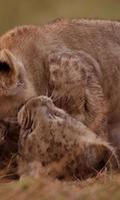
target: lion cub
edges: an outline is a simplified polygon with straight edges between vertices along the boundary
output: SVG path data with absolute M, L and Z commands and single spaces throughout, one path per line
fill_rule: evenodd
M 19 173 L 22 177 L 27 176 L 33 176 L 38 178 L 42 174 L 40 169 L 45 168 L 46 175 L 49 175 L 55 178 L 63 178 L 67 180 L 77 178 L 81 179 L 91 175 L 95 175 L 104 166 L 107 161 L 111 165 L 114 160 L 114 166 L 116 165 L 118 168 L 117 158 L 115 154 L 114 150 L 108 143 L 104 141 L 89 129 L 81 122 L 73 118 L 64 111 L 55 106 L 51 100 L 51 99 L 44 96 L 39 96 L 41 97 L 33 98 L 24 105 L 20 111 L 18 115 L 18 121 L 21 127 L 20 137 L 19 142 L 19 152 L 20 156 L 18 164 L 18 169 Z

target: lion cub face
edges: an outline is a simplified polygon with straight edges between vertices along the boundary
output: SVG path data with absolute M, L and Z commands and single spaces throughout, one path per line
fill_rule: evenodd
M 0 53 L 0 119 L 2 119 L 8 117 L 15 117 L 20 107 L 26 100 L 32 96 L 34 96 L 34 91 L 33 91 L 28 79 L 27 78 L 26 72 L 24 66 L 9 50 L 5 49 L 3 49 Z

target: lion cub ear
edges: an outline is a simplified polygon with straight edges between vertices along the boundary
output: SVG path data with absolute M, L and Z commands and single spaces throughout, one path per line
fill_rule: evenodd
M 8 49 L 4 49 L 0 51 L 0 95 L 5 94 L 7 95 L 9 93 L 13 91 L 11 90 L 15 90 L 18 85 L 19 81 L 18 79 L 20 70 L 21 64 L 19 61 L 18 62 L 16 58 Z

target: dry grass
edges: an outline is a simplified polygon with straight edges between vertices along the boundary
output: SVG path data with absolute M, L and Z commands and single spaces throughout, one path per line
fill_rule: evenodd
M 30 178 L 19 181 L 15 181 L 4 183 L 5 181 L 0 183 L 0 199 L 3 200 L 51 200 L 55 199 L 58 200 L 67 200 L 65 199 L 74 200 L 89 200 L 87 199 L 96 200 L 105 200 L 110 199 L 119 200 L 120 198 L 120 174 L 115 174 L 103 172 L 104 173 L 99 173 L 97 177 L 88 179 L 85 181 L 81 181 L 77 180 L 73 182 L 61 182 L 57 180 L 53 180 L 45 177 L 42 177 L 38 180 L 37 180 Z

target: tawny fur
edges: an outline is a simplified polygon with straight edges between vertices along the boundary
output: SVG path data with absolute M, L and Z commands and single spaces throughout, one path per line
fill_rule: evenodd
M 22 176 L 31 175 L 36 175 L 36 168 L 34 164 L 40 162 L 41 166 L 46 168 L 46 174 L 54 177 L 55 178 L 81 178 L 85 178 L 87 175 L 94 174 L 108 161 L 108 158 L 110 158 L 109 163 L 114 160 L 115 164 L 118 168 L 118 165 L 114 150 L 110 145 L 95 134 L 82 123 L 78 121 L 71 117 L 67 113 L 60 109 L 55 106 L 50 99 L 44 96 L 33 98 L 24 105 L 20 111 L 18 115 L 18 121 L 21 127 L 19 149 L 20 157 L 18 165 L 19 167 L 19 172 Z
M 10 31 L 0 38 L 0 100 L 1 108 L 0 119 L 7 117 L 16 117 L 19 109 L 28 100 L 32 97 L 36 97 L 42 95 L 47 96 L 45 95 L 51 96 L 55 105 L 60 108 L 66 111 L 69 117 L 71 116 L 75 121 L 82 124 L 87 135 L 86 140 L 87 145 L 89 131 L 98 136 L 107 142 L 112 134 L 115 126 L 119 127 L 120 117 L 119 118 L 120 110 L 120 55 L 120 23 L 118 22 L 94 20 L 83 20 L 60 20 L 40 27 L 30 26 L 19 27 L 11 31 Z M 28 109 L 31 117 L 35 111 L 37 119 L 38 112 L 33 108 Z M 39 125 L 43 116 L 36 122 Z M 72 133 L 74 142 L 74 131 L 70 130 Z M 56 124 L 56 132 L 60 132 L 59 131 Z M 117 129 L 117 135 L 119 135 L 119 129 Z M 36 152 L 33 153 L 33 159 L 35 156 Z M 103 158 L 105 154 L 101 151 Z M 116 137 L 110 141 L 112 143 Z M 81 136 L 81 127 L 79 132 Z M 117 145 L 115 141 L 113 145 Z M 83 152 L 86 152 L 85 147 Z M 98 150 L 95 150 L 97 155 Z M 37 135 L 38 130 L 35 134 Z

